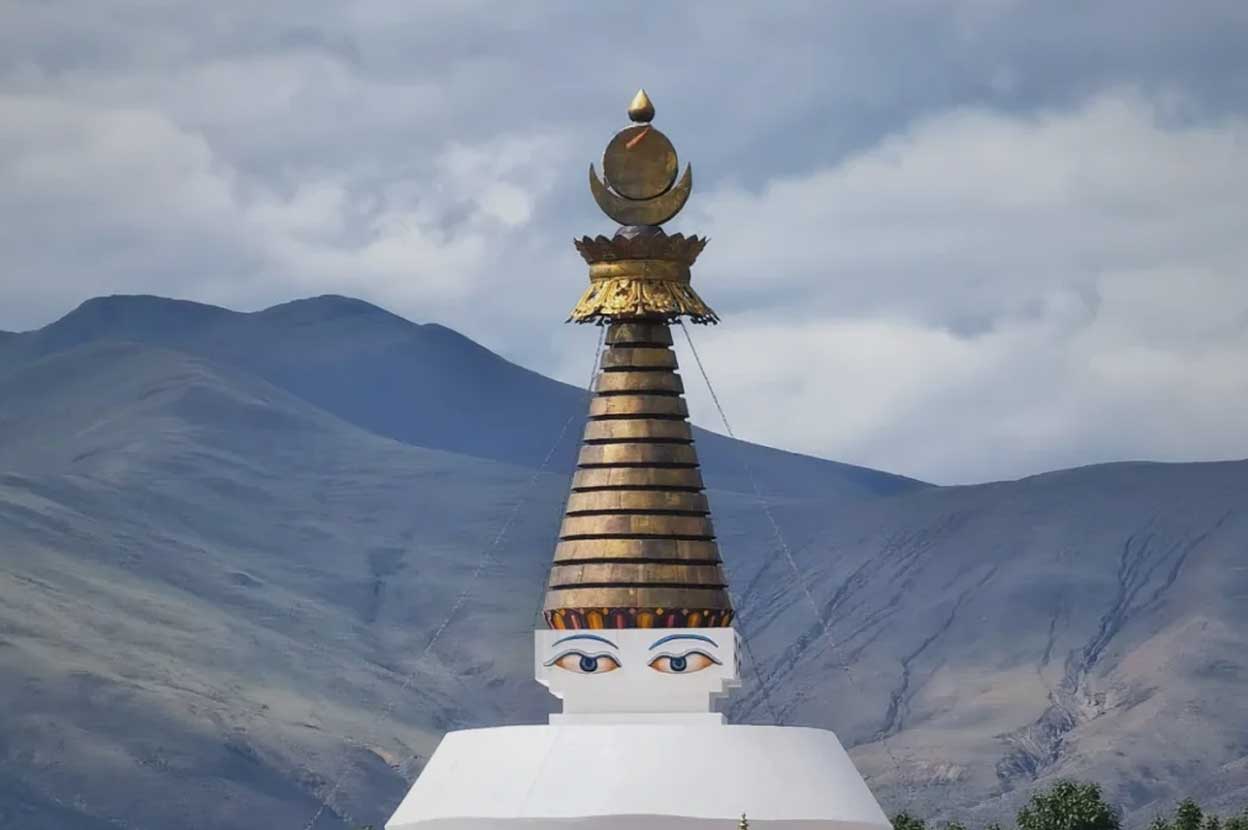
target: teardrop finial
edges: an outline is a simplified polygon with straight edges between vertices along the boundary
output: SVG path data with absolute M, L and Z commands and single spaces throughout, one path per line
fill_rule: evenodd
M 655 108 L 644 89 L 639 89 L 629 105 L 628 114 L 631 120 L 638 123 L 648 123 L 653 120 L 655 113 Z

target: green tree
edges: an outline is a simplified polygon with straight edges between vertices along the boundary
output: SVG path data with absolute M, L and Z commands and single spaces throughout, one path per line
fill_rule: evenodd
M 1173 830 L 1173 826 L 1168 817 L 1158 814 L 1149 825 L 1148 830 Z
M 1201 830 L 1204 816 L 1201 807 L 1191 798 L 1185 798 L 1177 806 L 1173 822 L 1174 830 Z
M 1222 830 L 1222 826 L 1220 818 L 1213 814 L 1208 814 L 1205 818 L 1202 830 Z
M 1017 820 L 1019 830 L 1120 830 L 1121 818 L 1118 810 L 1105 802 L 1098 784 L 1063 780 L 1056 783 L 1049 789 L 1033 794 L 1028 804 L 1018 813 Z
M 900 812 L 892 820 L 892 825 L 895 830 L 926 830 L 926 825 L 925 820 L 912 816 L 906 812 Z
M 1246 808 L 1239 815 L 1226 819 L 1223 823 L 1223 830 L 1248 830 L 1248 808 Z

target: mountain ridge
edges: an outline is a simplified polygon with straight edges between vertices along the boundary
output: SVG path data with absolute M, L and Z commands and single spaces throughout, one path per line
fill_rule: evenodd
M 408 443 L 379 434 L 241 366 L 161 345 L 97 336 L 33 359 L 0 342 L 0 673 L 0 767 L 0 817 L 33 828 L 178 827 L 210 819 L 213 827 L 303 826 L 326 798 L 321 829 L 384 821 L 446 729 L 541 720 L 554 703 L 531 679 L 531 638 L 569 477 L 565 472 Z M 1099 780 L 1134 828 L 1189 793 L 1214 809 L 1237 809 L 1248 790 L 1236 774 L 1248 765 L 1248 650 L 1246 643 L 1248 461 L 1101 464 L 1002 482 L 954 487 L 912 486 L 875 492 L 812 460 L 823 480 L 760 501 L 739 478 L 709 476 L 716 529 L 750 655 L 728 713 L 736 720 L 834 728 L 888 810 L 986 822 L 1009 817 L 1031 790 L 1066 775 Z M 372 308 L 312 302 L 265 317 L 271 339 L 287 344 L 293 321 L 332 356 Z M 161 333 L 169 321 L 139 319 L 130 328 Z M 268 348 L 259 338 L 233 347 Z M 769 519 L 785 533 L 787 556 Z
M 587 391 L 546 378 L 501 357 L 448 328 L 435 323 L 415 324 L 366 302 L 334 295 L 291 301 L 256 312 L 235 312 L 218 307 L 145 295 L 117 295 L 88 300 L 61 319 L 0 345 L 0 365 L 15 365 L 95 339 L 127 339 L 170 348 L 244 370 L 368 430 L 400 441 L 531 466 L 545 464 L 560 425 L 584 418 Z M 929 485 L 914 479 L 739 441 L 695 427 L 706 475 L 726 487 L 752 491 L 756 480 L 762 491 L 779 496 L 802 495 L 813 486 L 867 497 Z M 553 469 L 573 469 L 577 443 L 564 441 L 548 462 Z

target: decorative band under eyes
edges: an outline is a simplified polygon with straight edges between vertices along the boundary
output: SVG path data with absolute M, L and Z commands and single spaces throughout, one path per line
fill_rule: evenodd
M 544 611 L 544 617 L 549 628 L 558 630 L 593 629 L 665 628 L 713 628 L 730 626 L 734 612 L 730 609 L 614 608 L 561 608 Z

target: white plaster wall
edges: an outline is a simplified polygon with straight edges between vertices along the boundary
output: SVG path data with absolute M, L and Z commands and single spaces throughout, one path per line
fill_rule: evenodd
M 650 830 L 714 827 L 733 830 L 742 811 L 748 814 L 752 828 L 836 828 L 840 830 L 889 830 L 888 821 L 833 732 L 809 728 L 645 723 L 518 726 L 450 732 L 388 824 L 387 830 L 486 830 L 551 824 L 606 830 L 644 827 Z

